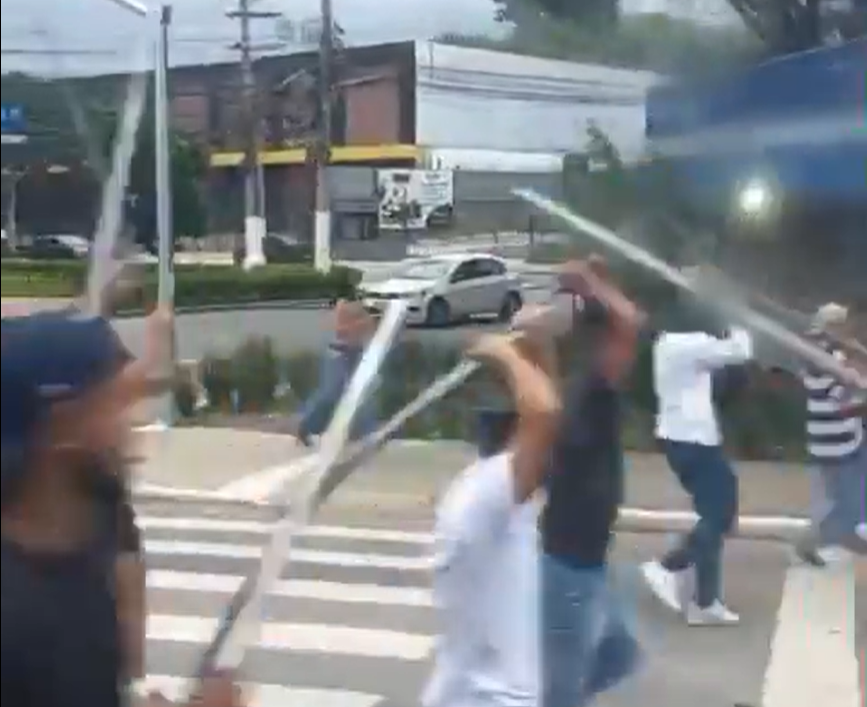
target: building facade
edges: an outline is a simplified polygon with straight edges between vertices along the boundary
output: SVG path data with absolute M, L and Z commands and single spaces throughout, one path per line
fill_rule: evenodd
M 364 215 L 375 209 L 375 168 L 380 167 L 429 167 L 500 176 L 487 181 L 504 200 L 508 197 L 507 174 L 559 174 L 564 153 L 582 149 L 588 127 L 594 124 L 605 132 L 627 158 L 639 156 L 644 140 L 644 95 L 659 77 L 651 73 L 541 59 L 485 50 L 449 46 L 431 42 L 409 42 L 348 49 L 339 64 L 332 134 L 335 138 L 331 157 L 336 209 Z M 263 154 L 269 229 L 293 232 L 306 231 L 313 195 L 308 146 L 314 138 L 317 122 L 315 90 L 317 54 L 309 53 L 264 59 L 256 64 L 266 141 Z M 181 130 L 210 133 L 212 202 L 219 201 L 221 211 L 213 212 L 216 230 L 240 221 L 242 190 L 241 116 L 236 97 L 237 66 L 177 69 L 172 77 L 173 119 Z M 479 185 L 479 179 L 463 181 Z

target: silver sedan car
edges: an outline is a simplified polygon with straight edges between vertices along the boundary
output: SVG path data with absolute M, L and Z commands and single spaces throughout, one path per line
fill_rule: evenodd
M 477 315 L 492 315 L 507 323 L 523 304 L 522 281 L 516 274 L 510 272 L 505 260 L 488 254 L 460 253 L 405 260 L 386 280 L 361 284 L 360 295 L 367 310 L 374 314 L 381 313 L 391 299 L 404 299 L 409 301 L 408 323 L 432 326 L 442 326 Z

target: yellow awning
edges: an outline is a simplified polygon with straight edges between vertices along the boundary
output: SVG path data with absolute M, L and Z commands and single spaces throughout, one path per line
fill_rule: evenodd
M 422 148 L 415 145 L 403 144 L 386 144 L 382 145 L 361 145 L 335 146 L 332 150 L 332 162 L 339 163 L 365 162 L 395 160 L 411 160 L 416 161 L 422 156 Z M 262 165 L 290 165 L 303 163 L 306 158 L 306 149 L 302 147 L 263 151 L 260 155 Z M 242 165 L 244 157 L 242 152 L 213 152 L 210 158 L 210 165 L 214 168 L 236 167 Z

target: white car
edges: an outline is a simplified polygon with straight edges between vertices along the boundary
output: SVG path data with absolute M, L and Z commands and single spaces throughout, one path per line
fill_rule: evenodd
M 506 262 L 500 258 L 486 254 L 461 253 L 441 255 L 404 261 L 398 270 L 385 280 L 361 285 L 359 293 L 366 309 L 373 314 L 382 313 L 389 300 L 404 299 L 409 301 L 408 323 L 432 326 L 445 326 L 454 321 L 477 315 L 496 315 L 501 321 L 508 322 L 523 304 L 522 283 L 518 276 L 509 272 Z

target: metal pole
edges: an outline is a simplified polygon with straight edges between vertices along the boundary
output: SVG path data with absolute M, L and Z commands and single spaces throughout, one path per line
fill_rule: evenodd
M 316 150 L 316 180 L 314 234 L 314 265 L 317 270 L 327 272 L 331 267 L 331 212 L 327 181 L 327 170 L 330 157 L 331 141 L 331 131 L 332 73 L 334 42 L 333 33 L 333 17 L 331 0 L 321 0 L 321 23 L 319 62 L 319 92 L 320 122 Z
M 157 44 L 155 74 L 154 126 L 155 132 L 155 175 L 159 266 L 158 287 L 158 301 L 161 306 L 172 308 L 174 300 L 173 237 L 173 215 L 171 175 L 171 152 L 169 127 L 168 68 L 168 35 L 172 17 L 172 7 L 164 4 L 161 8 L 159 40 Z M 174 402 L 171 391 L 161 405 L 162 418 L 165 425 L 170 426 L 174 419 Z M 174 368 L 174 350 L 170 360 L 165 362 L 169 372 Z
M 244 267 L 249 268 L 264 264 L 263 241 L 266 234 L 266 223 L 262 212 L 263 198 L 261 191 L 262 184 L 258 176 L 259 162 L 258 117 L 256 107 L 257 100 L 255 75 L 253 69 L 250 24 L 251 17 L 249 0 L 239 0 L 241 66 L 245 117 L 245 180 Z

